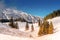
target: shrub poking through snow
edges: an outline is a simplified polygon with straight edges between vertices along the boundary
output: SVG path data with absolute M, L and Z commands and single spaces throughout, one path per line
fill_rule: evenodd
M 27 21 L 26 25 L 25 30 L 29 30 L 29 26 Z

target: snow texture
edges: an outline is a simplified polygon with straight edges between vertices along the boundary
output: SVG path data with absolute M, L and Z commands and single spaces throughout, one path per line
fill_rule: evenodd
M 57 17 L 55 18 L 47 20 L 50 22 L 51 20 L 53 23 L 54 29 L 54 33 L 53 34 L 49 34 L 42 36 L 38 37 L 37 33 L 38 33 L 39 30 L 38 23 L 34 23 L 33 26 L 34 24 L 34 30 L 35 31 L 31 32 L 31 25 L 33 24 L 29 24 L 29 30 L 27 31 L 25 31 L 26 22 L 21 23 L 23 22 L 18 22 L 19 29 L 9 28 L 4 28 L 7 27 L 7 26 L 1 23 L 0 24 L 1 25 L 0 28 L 0 40 L 60 40 L 60 17 Z

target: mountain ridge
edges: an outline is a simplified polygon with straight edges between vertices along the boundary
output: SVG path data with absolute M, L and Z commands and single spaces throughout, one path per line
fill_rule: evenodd
M 43 19 L 37 16 L 34 16 L 25 12 L 14 9 L 6 8 L 8 9 L 4 9 L 2 12 L 1 14 L 0 12 L 1 17 L 0 15 L 0 19 L 3 19 L 1 18 L 6 19 L 10 19 L 12 17 L 15 19 L 20 18 L 26 20 L 28 22 L 38 22 L 39 18 L 40 19 L 42 20 Z

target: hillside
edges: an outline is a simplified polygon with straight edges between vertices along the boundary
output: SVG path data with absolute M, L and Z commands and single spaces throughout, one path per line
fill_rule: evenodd
M 46 20 L 51 19 L 52 19 L 52 18 L 60 16 L 60 10 L 55 10 L 57 11 L 54 11 L 43 18 Z

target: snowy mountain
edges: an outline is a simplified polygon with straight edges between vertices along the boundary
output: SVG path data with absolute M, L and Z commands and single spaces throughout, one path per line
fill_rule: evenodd
M 26 20 L 28 22 L 36 22 L 40 19 L 42 18 L 34 16 L 33 16 L 29 14 L 28 14 L 25 12 L 19 11 L 15 9 L 14 9 L 6 8 L 8 9 L 4 9 L 0 14 L 0 20 L 1 18 L 6 19 L 10 19 L 12 16 L 14 19 L 19 18 Z

